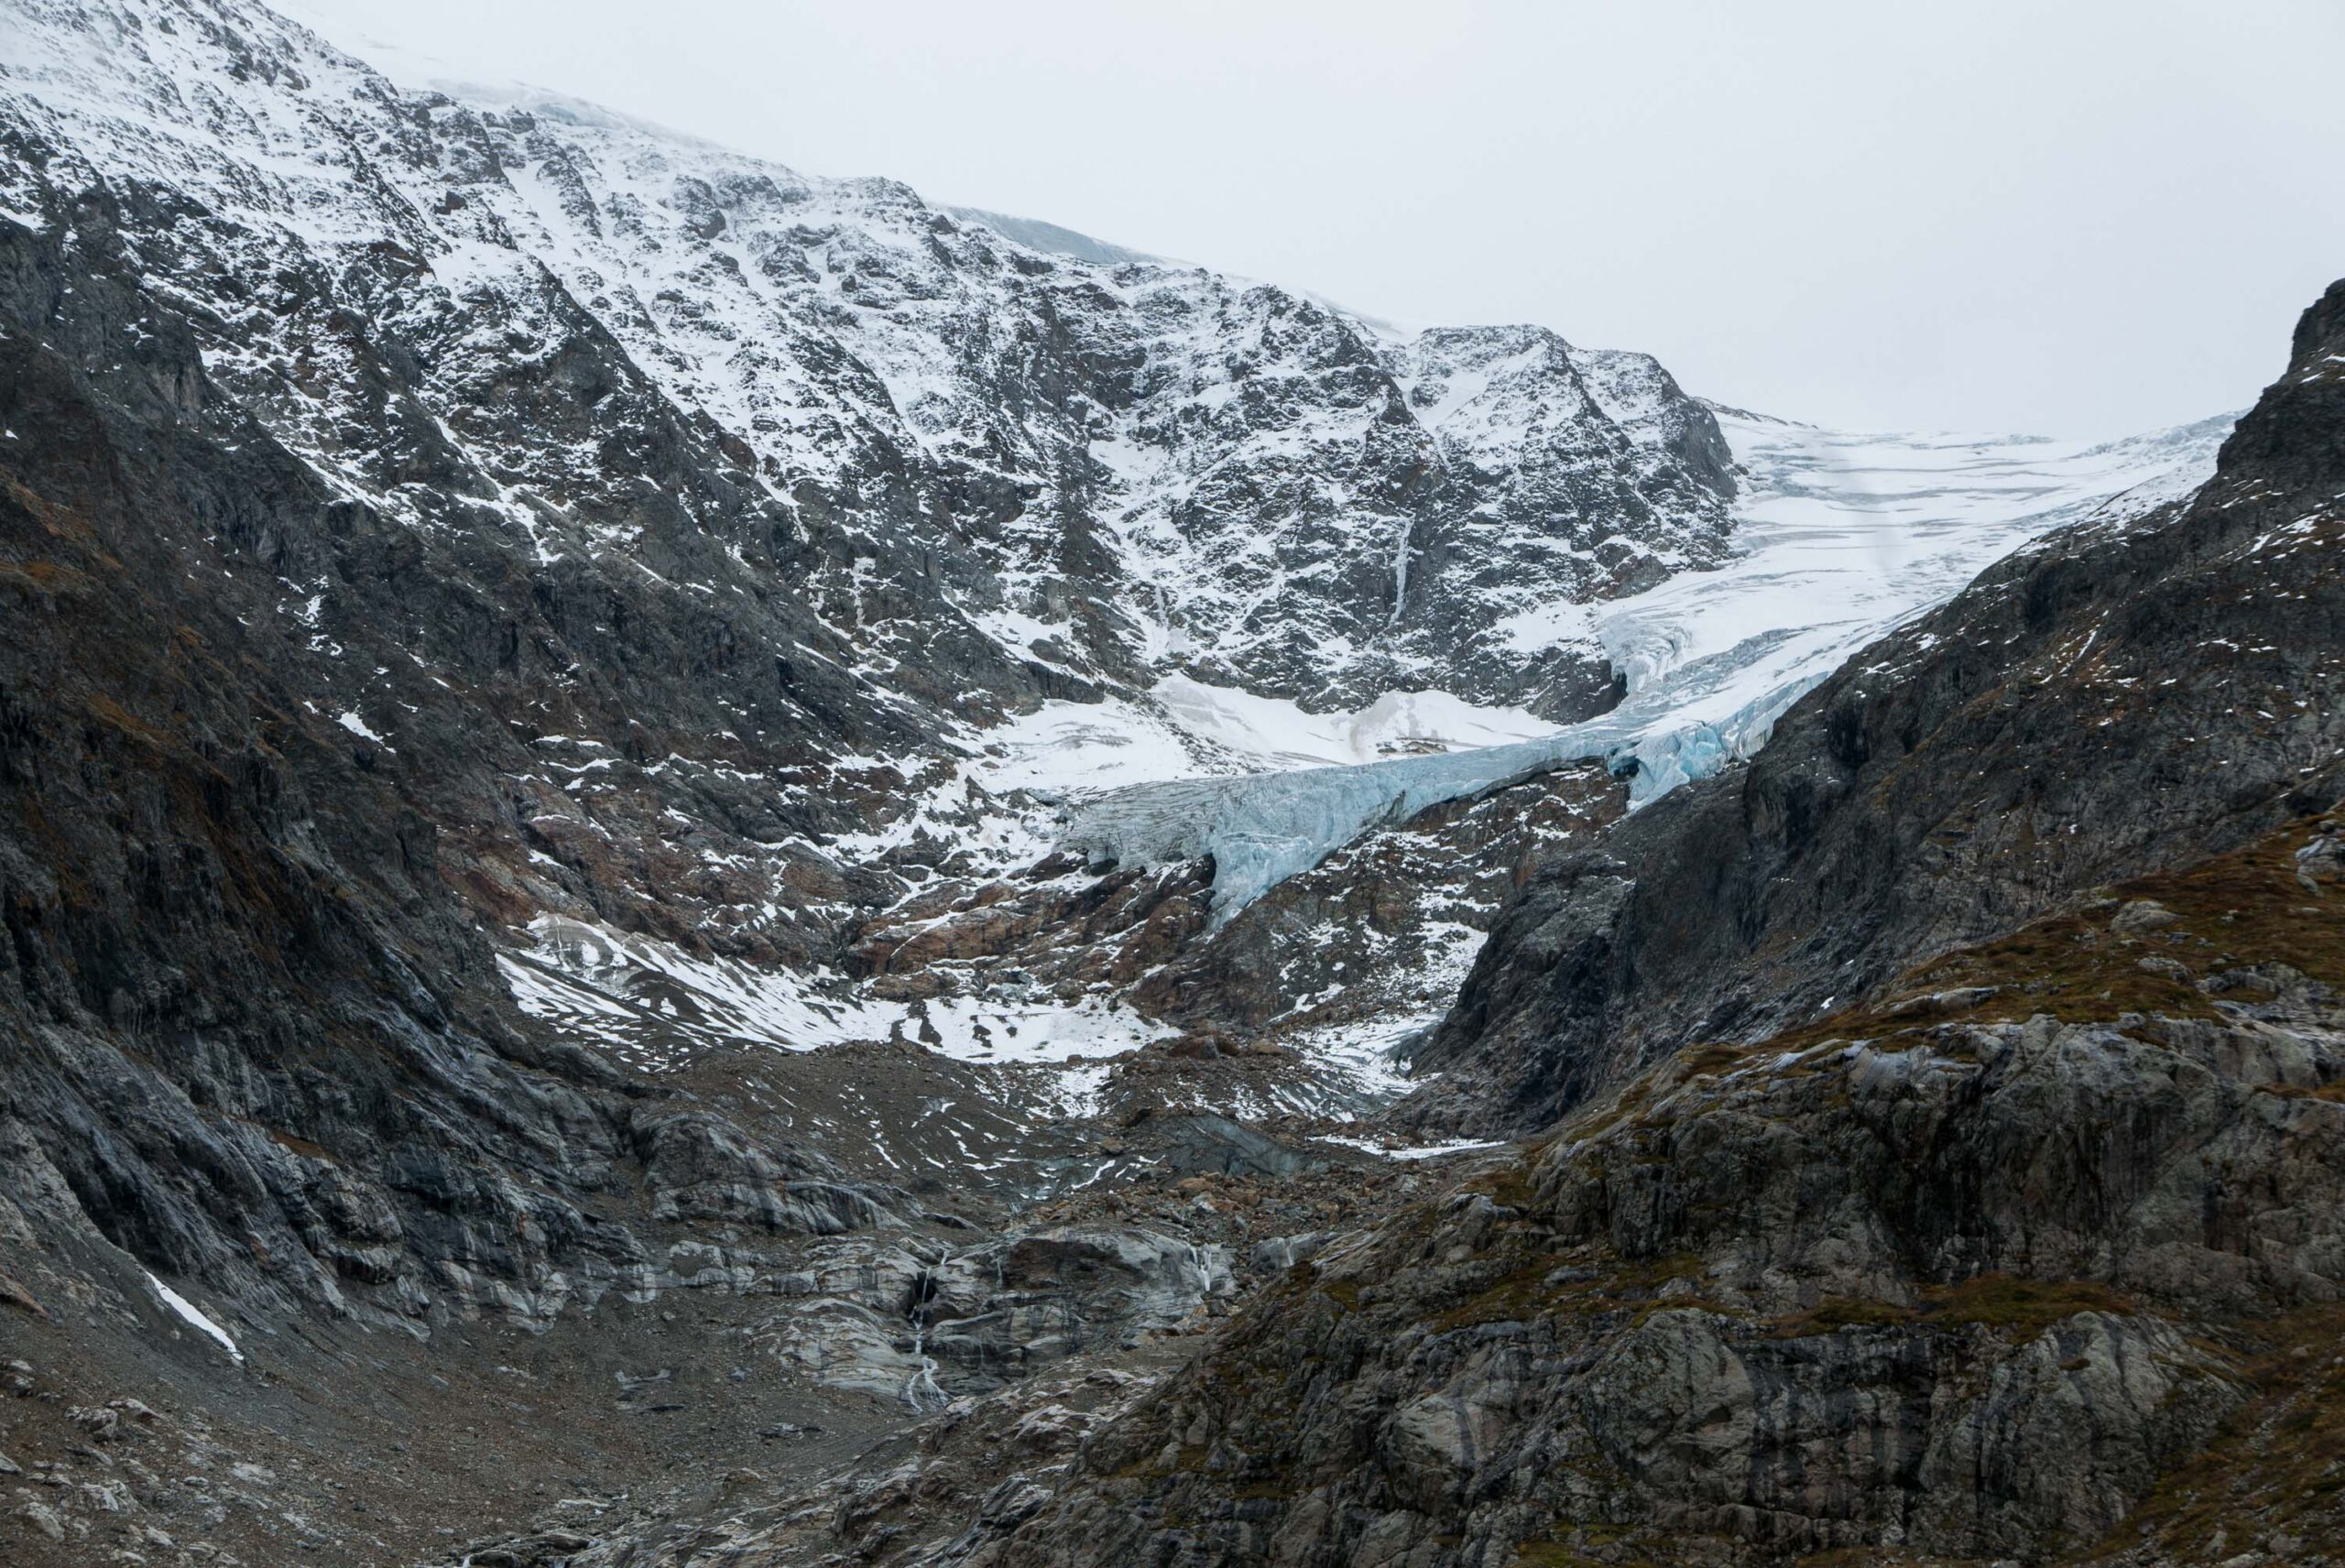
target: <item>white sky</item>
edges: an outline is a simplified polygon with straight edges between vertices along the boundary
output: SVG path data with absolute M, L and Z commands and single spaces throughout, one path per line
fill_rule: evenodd
M 2243 406 L 2281 367 L 2295 314 L 2345 267 L 2345 5 L 2337 0 L 1963 0 L 1958 4 L 1624 0 L 281 0 L 284 8 L 363 56 L 371 41 L 445 62 L 445 75 L 564 91 L 818 174 L 889 174 L 935 200 L 1038 216 L 1115 242 L 1315 290 L 1359 310 L 1412 323 L 1538 321 L 1585 344 L 1655 352 L 1692 391 L 1824 423 L 2114 435 Z

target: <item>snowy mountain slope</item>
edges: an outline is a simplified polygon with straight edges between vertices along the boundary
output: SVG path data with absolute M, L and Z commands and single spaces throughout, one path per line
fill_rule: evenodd
M 906 1032 L 979 1063 L 1117 1057 L 1164 1039 L 1164 1025 L 1276 1034 L 1298 1062 L 1271 1100 L 1292 1108 L 1373 1103 L 1402 1083 L 1391 1054 L 1441 1013 L 1498 905 L 1466 893 L 1489 872 L 1488 847 L 1528 841 L 1536 855 L 1557 854 L 1572 834 L 1540 841 L 1539 790 L 1500 790 L 1485 803 L 1504 812 L 1442 813 L 1440 804 L 1586 757 L 1610 758 L 1639 804 L 1762 746 L 1776 715 L 1881 632 L 1945 601 L 1980 570 L 2048 530 L 2091 516 L 2115 525 L 2195 488 L 2210 470 L 2230 417 L 2101 446 L 2015 438 L 1855 434 L 1732 413 L 1723 422 L 1747 476 L 1730 561 L 1609 604 L 1521 616 L 1499 631 L 1531 650 L 1557 638 L 1600 649 L 1630 688 L 1620 708 L 1557 733 L 1524 710 L 1479 709 L 1439 694 L 1390 694 L 1357 713 L 1321 715 L 1172 676 L 1138 700 L 1051 703 L 992 734 L 971 770 L 993 793 L 1036 789 L 1074 802 L 1063 846 L 1121 864 L 1100 886 L 1151 865 L 1174 869 L 1210 858 L 1213 919 L 1134 975 L 1069 972 L 1054 979 L 1037 942 L 1107 955 L 1161 917 L 1160 905 L 1136 904 L 1122 928 L 1037 920 L 1013 871 L 1045 847 L 1048 816 L 1031 812 L 994 874 L 1011 878 L 879 918 L 953 958 L 928 969 L 929 993 L 907 1005 L 899 975 L 833 979 L 811 997 L 802 981 L 705 973 L 682 955 L 639 953 L 631 971 L 564 941 L 540 944 L 538 974 L 566 973 L 578 990 L 567 998 L 536 977 L 524 993 L 540 1014 L 607 1037 L 631 1060 L 673 1059 L 674 1018 L 626 1014 L 638 985 L 685 986 L 720 1034 L 798 1046 L 856 1032 Z M 1078 888 L 1090 880 L 1066 866 L 1056 885 Z
M 256 5 L 125 1 L 30 5 L 5 49 L 10 119 L 64 156 L 51 178 L 169 191 L 183 214 L 145 259 L 173 288 L 234 328 L 219 349 L 249 396 L 354 492 L 398 502 L 401 475 L 337 439 L 336 407 L 370 397 L 363 358 L 317 343 L 337 332 L 412 338 L 435 350 L 413 421 L 474 461 L 470 489 L 529 537 L 583 524 L 582 548 L 631 550 L 635 536 L 581 504 L 596 481 L 594 434 L 550 447 L 465 417 L 499 355 L 559 355 L 575 332 L 606 332 L 657 392 L 725 450 L 782 528 L 837 529 L 809 584 L 827 620 L 859 648 L 858 665 L 957 716 L 975 670 L 981 721 L 1053 677 L 1124 683 L 1151 666 L 1314 702 L 1365 701 L 1404 681 L 1570 713 L 1601 694 L 1601 671 L 1523 669 L 1481 645 L 1482 613 L 1637 587 L 1717 553 L 1730 483 L 1706 414 L 1647 360 L 1626 376 L 1537 329 L 1447 329 L 1397 342 L 1303 295 L 1102 250 L 1093 263 L 1015 244 L 1017 221 L 958 219 L 889 180 L 813 179 L 541 93 L 502 101 L 407 93 Z M 262 322 L 217 292 L 225 260 L 235 277 L 311 268 L 317 324 Z M 270 373 L 284 361 L 301 366 L 294 389 Z
M 1111 243 L 1047 222 L 965 206 L 955 206 L 943 209 L 957 219 L 991 228 L 1007 238 L 1038 252 L 1107 266 L 1162 263 L 1167 259 Z
M 1019 792 L 1095 786 L 1063 730 L 1146 737 L 1180 772 L 1377 755 L 1522 736 L 1611 701 L 1609 669 L 1592 641 L 1517 657 L 1490 628 L 1718 558 L 1732 484 L 1709 415 L 1645 358 L 1584 352 L 1537 328 L 1394 333 L 1299 293 L 1162 262 L 1042 254 L 882 180 L 817 180 L 548 93 L 409 91 L 248 0 L 25 0 L 0 38 L 0 201 L 38 242 L 119 267 L 152 303 L 102 329 L 125 343 L 182 321 L 202 354 L 202 379 L 172 393 L 236 408 L 318 476 L 340 508 L 313 527 L 231 533 L 221 575 L 261 591 L 305 704 L 416 780 L 453 883 L 529 963 L 584 950 L 531 936 L 548 920 L 666 945 L 683 962 L 777 966 L 775 985 L 829 998 L 855 931 L 945 866 L 998 875 L 1049 850 L 1048 813 Z M 823 1016 L 849 1034 L 898 1020 L 850 1007 Z M 31 310 L 70 314 L 77 298 L 60 282 Z

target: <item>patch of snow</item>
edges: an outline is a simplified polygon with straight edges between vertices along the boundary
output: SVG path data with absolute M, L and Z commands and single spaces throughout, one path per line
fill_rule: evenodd
M 1321 1134 L 1317 1140 L 1352 1148 L 1387 1159 L 1401 1161 L 1417 1161 L 1461 1153 L 1485 1150 L 1504 1147 L 1500 1142 L 1471 1139 L 1421 1146 L 1388 1146 L 1365 1138 Z
M 245 1356 L 231 1335 L 224 1328 L 188 1300 L 165 1284 L 150 1271 L 147 1271 L 147 1279 L 166 1306 L 187 1323 L 217 1343 L 237 1366 L 244 1364 Z
M 1092 791 L 1166 779 L 1210 777 L 1369 762 L 1382 757 L 1478 748 L 1545 735 L 1554 726 L 1522 709 L 1473 703 L 1441 691 L 1389 691 L 1357 710 L 1312 714 L 1292 700 L 1262 696 L 1176 674 L 1160 681 L 1141 701 L 1052 702 L 976 736 L 983 751 L 974 771 L 987 789 L 1030 789 L 1053 793 Z
M 531 949 L 498 954 L 499 967 L 518 1007 L 641 1069 L 672 1068 L 698 1050 L 753 1045 L 801 1052 L 858 1040 L 908 1039 L 956 1060 L 998 1065 L 1088 1063 L 1127 1053 L 1176 1032 L 1132 1010 L 1093 998 L 941 997 L 909 1003 L 871 998 L 836 975 L 771 969 L 725 958 L 698 958 L 657 939 L 549 914 L 530 922 Z M 1069 1093 L 1096 1094 L 1097 1083 L 1071 1083 Z
M 381 735 L 372 729 L 355 710 L 341 713 L 335 722 L 347 731 L 389 751 L 393 751 Z

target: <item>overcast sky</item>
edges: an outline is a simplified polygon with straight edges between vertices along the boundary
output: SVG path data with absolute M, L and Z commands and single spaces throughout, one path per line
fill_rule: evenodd
M 1775 413 L 1844 425 L 2116 435 L 2242 406 L 2280 369 L 2295 314 L 2345 267 L 2345 5 L 2337 0 L 2060 0 L 2055 4 L 1751 3 L 1190 0 L 1179 5 L 1096 0 L 285 0 L 284 8 L 364 56 L 371 42 L 445 62 L 446 75 L 564 91 L 818 174 L 889 174 L 935 200 L 1039 216 L 1112 241 L 1314 290 L 1358 310 L 1409 323 L 1539 321 L 1584 344 L 1653 351 L 1696 393 Z

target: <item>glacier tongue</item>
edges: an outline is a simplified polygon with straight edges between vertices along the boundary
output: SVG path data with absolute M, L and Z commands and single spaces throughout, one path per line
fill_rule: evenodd
M 1216 919 L 1219 922 L 1283 878 L 1307 868 L 1371 827 L 1405 819 L 1430 805 L 1512 784 L 1566 763 L 1603 757 L 1629 776 L 1632 807 L 1750 753 L 1762 743 L 1775 717 L 1830 672 L 1801 661 L 1788 676 L 1761 685 L 1729 713 L 1691 718 L 1678 699 L 1688 685 L 1742 691 L 1734 677 L 1775 666 L 1764 647 L 1747 655 L 1740 648 L 1688 668 L 1678 680 L 1633 695 L 1612 712 L 1532 741 L 1355 765 L 1127 786 L 1098 796 L 1074 811 L 1061 845 L 1092 859 L 1151 865 L 1211 856 L 1215 862 Z
M 1152 865 L 1212 857 L 1216 924 L 1283 878 L 1307 868 L 1364 832 L 1447 800 L 1481 793 L 1571 762 L 1601 757 L 1629 779 L 1632 809 L 1758 750 L 1782 713 L 1867 643 L 1954 594 L 1985 566 L 2054 528 L 2092 517 L 2116 521 L 2190 492 L 2209 472 L 2230 417 L 2093 447 L 2031 439 L 1851 435 L 1723 410 L 1719 420 L 1751 481 L 1737 514 L 1739 553 L 1721 570 L 1684 573 L 1644 593 L 1604 604 L 1529 615 L 1502 628 L 1519 653 L 1592 637 L 1627 682 L 1627 696 L 1613 711 L 1536 739 L 1351 765 L 1127 785 L 1095 796 L 1073 810 L 1061 846 L 1096 861 Z

